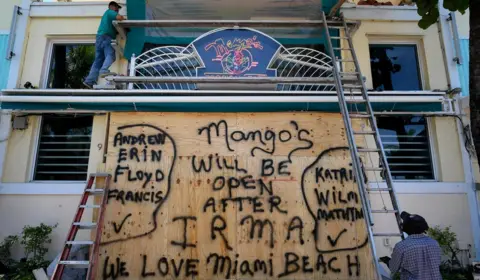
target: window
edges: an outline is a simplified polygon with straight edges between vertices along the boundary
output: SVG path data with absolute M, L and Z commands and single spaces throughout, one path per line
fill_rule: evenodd
M 398 180 L 423 180 L 434 179 L 432 161 L 429 142 L 427 121 L 424 117 L 412 116 L 406 117 L 377 117 L 377 124 L 381 138 L 393 179 Z
M 403 90 L 422 90 L 422 85 L 421 74 L 419 64 L 418 53 L 416 44 L 370 44 L 370 58 L 373 86 L 374 90 L 380 91 Z
M 34 176 L 34 180 L 77 181 L 86 181 L 91 138 L 93 120 L 93 116 L 89 115 L 72 116 L 70 115 L 43 115 L 39 138 L 38 151 L 35 171 Z
M 52 46 L 51 57 L 46 86 L 48 88 L 69 88 L 76 89 L 83 88 L 83 80 L 88 74 L 95 57 L 95 48 L 94 44 L 64 44 L 54 43 Z

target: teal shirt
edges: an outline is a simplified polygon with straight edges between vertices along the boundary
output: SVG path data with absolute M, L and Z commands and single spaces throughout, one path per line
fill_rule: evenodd
M 110 9 L 106 11 L 102 17 L 97 33 L 97 35 L 107 35 L 114 39 L 116 38 L 116 31 L 112 23 L 116 18 L 118 14 L 118 13 Z

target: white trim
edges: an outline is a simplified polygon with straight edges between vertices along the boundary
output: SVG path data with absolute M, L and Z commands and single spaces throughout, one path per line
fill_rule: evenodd
M 85 188 L 85 182 L 58 182 L 53 181 L 46 183 L 48 182 L 18 183 L 0 183 L 0 195 L 79 195 L 83 193 Z
M 30 167 L 27 174 L 29 183 L 30 182 L 34 180 L 34 179 L 38 155 L 38 151 L 40 142 L 40 135 L 42 127 L 43 118 L 42 114 L 36 118 L 35 129 L 32 133 L 32 135 L 34 139 L 33 147 L 30 160 Z
M 439 172 L 438 167 L 439 169 L 439 164 L 438 160 L 437 151 L 438 151 L 434 140 L 436 136 L 437 135 L 433 135 L 432 130 L 433 125 L 432 123 L 432 119 L 430 118 L 425 117 L 425 118 L 427 122 L 427 130 L 430 154 L 430 159 L 432 166 L 433 176 L 433 180 L 437 181 L 439 180 L 438 176 Z
M 101 2 L 94 2 L 87 1 L 83 2 L 32 2 L 31 6 L 31 10 L 30 17 L 47 17 L 51 18 L 68 17 L 80 17 L 84 18 L 91 17 L 101 17 L 105 12 L 108 8 L 108 2 L 105 1 Z M 125 15 L 126 13 L 126 4 L 123 4 L 119 1 L 123 8 L 120 10 L 120 14 Z
M 161 103 L 209 103 L 214 102 L 237 103 L 253 103 L 257 102 L 262 103 L 266 102 L 281 103 L 290 102 L 294 103 L 313 102 L 319 103 L 328 102 L 337 103 L 339 99 L 335 96 L 117 96 L 113 97 L 109 96 L 23 96 L 1 95 L 0 102 L 23 102 L 46 103 L 137 103 L 150 103 L 154 102 Z M 433 96 L 384 96 L 378 97 L 374 96 L 369 98 L 371 102 L 436 102 L 443 101 L 443 97 Z M 363 99 L 359 96 L 356 96 L 352 99 Z
M 9 35 L 10 31 L 11 30 L 0 30 L 0 35 Z
M 457 193 L 460 194 L 464 194 L 468 192 L 470 185 L 466 183 L 462 182 L 434 182 L 416 181 L 404 182 L 394 181 L 395 191 L 398 194 L 453 194 Z M 371 188 L 387 188 L 386 183 L 382 182 L 371 182 L 369 184 Z M 379 192 L 371 192 L 371 194 L 377 193 Z
M 417 13 L 417 6 L 377 6 L 359 5 L 348 3 L 344 3 L 340 10 L 340 12 L 344 14 L 345 19 L 350 20 L 373 20 L 396 21 L 418 21 L 421 17 Z
M 29 8 L 32 0 L 22 0 L 21 9 L 22 15 L 18 15 L 15 34 L 15 38 L 13 48 L 13 53 L 16 55 L 11 58 L 10 63 L 9 76 L 6 88 L 12 89 L 17 87 L 17 82 L 18 84 L 21 69 L 24 52 L 24 41 L 25 41 L 30 12 Z
M 20 183 L 0 183 L 0 195 L 79 195 L 83 193 L 85 186 L 85 182 L 61 182 L 51 181 L 45 182 Z M 396 193 L 401 194 L 463 194 L 467 192 L 470 185 L 462 182 L 445 183 L 431 182 L 425 182 L 419 181 L 417 182 L 395 182 Z M 372 188 L 378 187 L 382 188 L 386 187 L 386 183 L 369 183 Z
M 41 78 L 40 88 L 46 88 L 48 84 L 48 80 L 51 66 L 52 65 L 51 60 L 53 56 L 53 47 L 55 44 L 72 45 L 86 45 L 95 44 L 95 39 L 92 35 L 90 39 L 82 37 L 81 38 L 72 36 L 62 36 L 58 37 L 56 36 L 54 37 L 49 37 L 47 40 L 47 46 L 45 49 Z

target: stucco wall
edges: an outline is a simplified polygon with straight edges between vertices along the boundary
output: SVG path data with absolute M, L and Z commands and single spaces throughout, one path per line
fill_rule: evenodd
M 0 3 L 0 31 L 3 30 L 9 31 L 11 23 L 13 13 L 13 9 L 14 5 L 18 5 L 19 6 L 21 4 L 22 0 L 2 0 Z
M 469 23 L 470 10 L 468 10 L 462 16 L 462 14 L 458 12 L 454 13 L 456 14 L 457 25 L 460 38 L 464 39 L 469 38 L 469 30 L 470 32 Z

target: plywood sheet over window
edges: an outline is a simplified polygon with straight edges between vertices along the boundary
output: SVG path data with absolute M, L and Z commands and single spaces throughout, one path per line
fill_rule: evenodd
M 98 273 L 98 279 L 131 278 L 206 279 L 374 279 L 374 272 L 359 193 L 354 179 L 341 114 L 309 113 L 223 113 L 208 114 L 186 113 L 116 113 L 111 115 L 107 164 L 107 169 L 113 176 L 106 214 Z

